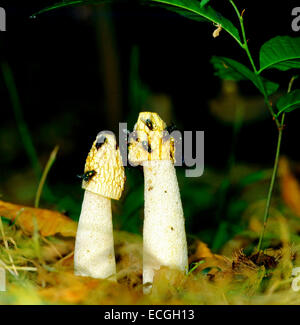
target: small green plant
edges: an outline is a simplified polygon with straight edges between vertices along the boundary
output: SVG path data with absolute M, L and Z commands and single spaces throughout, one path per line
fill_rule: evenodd
M 248 45 L 244 23 L 244 10 L 240 12 L 233 0 L 223 0 L 231 5 L 238 19 L 239 24 L 239 28 L 209 5 L 210 0 L 140 0 L 141 4 L 160 6 L 184 16 L 190 19 L 212 23 L 216 28 L 213 36 L 218 37 L 223 30 L 229 34 L 245 53 L 249 61 L 249 67 L 237 61 L 230 58 L 219 56 L 213 56 L 211 60 L 217 76 L 223 79 L 238 81 L 247 80 L 253 84 L 263 96 L 266 105 L 278 131 L 277 145 L 273 169 L 266 202 L 263 221 L 263 227 L 257 248 L 259 253 L 261 250 L 266 226 L 268 220 L 271 200 L 277 173 L 285 118 L 286 114 L 300 107 L 300 89 L 292 90 L 292 86 L 296 76 L 291 79 L 286 94 L 281 96 L 274 106 L 271 102 L 269 97 L 278 90 L 280 85 L 277 83 L 264 77 L 264 73 L 268 70 L 273 69 L 284 71 L 300 68 L 300 37 L 294 38 L 287 36 L 278 36 L 273 38 L 262 45 L 259 54 L 259 66 L 255 61 Z M 70 1 L 66 0 L 42 10 L 33 16 L 55 9 L 69 6 L 104 3 L 105 2 L 116 2 L 118 1 L 84 0 Z

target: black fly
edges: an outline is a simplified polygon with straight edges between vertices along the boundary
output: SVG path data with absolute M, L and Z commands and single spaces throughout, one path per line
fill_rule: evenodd
M 104 135 L 100 135 L 100 136 L 97 140 L 96 145 L 95 145 L 97 150 L 99 150 L 102 146 L 102 145 L 106 143 L 107 139 Z
M 153 152 L 152 151 L 152 148 L 151 147 L 148 143 L 147 141 L 143 141 L 142 144 L 143 148 L 149 153 Z
M 153 124 L 151 120 L 149 119 L 145 119 L 147 120 L 143 121 L 145 124 L 149 129 L 151 132 L 153 129 Z
M 82 179 L 86 182 L 89 182 L 91 179 L 92 178 L 96 175 L 96 171 L 94 170 L 89 171 L 86 172 L 82 175 L 77 175 L 77 177 Z
M 170 134 L 176 129 L 176 125 L 173 123 L 171 123 L 171 125 L 166 127 L 165 130 L 166 131 Z

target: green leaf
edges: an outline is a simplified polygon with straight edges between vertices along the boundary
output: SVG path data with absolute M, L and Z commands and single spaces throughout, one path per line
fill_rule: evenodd
M 201 0 L 200 4 L 201 8 L 202 8 L 207 5 L 210 0 Z
M 213 9 L 212 7 L 207 5 L 208 1 L 204 0 L 201 3 L 197 0 L 143 0 L 142 2 L 146 4 L 155 4 L 159 6 L 175 12 L 187 18 L 198 21 L 209 21 L 219 25 L 226 31 L 241 45 L 241 42 L 238 30 L 232 23 L 231 21 L 224 17 L 218 12 Z
M 201 21 L 209 21 L 220 25 L 226 31 L 241 45 L 241 42 L 238 30 L 232 23 L 232 22 L 224 17 L 207 4 L 210 0 L 203 0 L 200 2 L 197 0 L 140 0 L 142 4 L 159 6 L 175 12 L 184 16 L 190 19 Z M 35 17 L 40 14 L 43 13 L 60 8 L 70 6 L 75 6 L 92 4 L 96 4 L 110 2 L 124 2 L 124 0 L 70 0 L 66 0 L 52 6 L 45 8 L 31 16 Z
M 272 95 L 273 94 L 278 90 L 279 86 L 279 84 L 269 80 L 265 78 L 262 78 L 265 89 L 268 96 Z M 257 88 L 263 93 L 261 88 L 259 87 Z
M 36 18 L 36 16 L 40 15 L 40 14 L 65 7 L 76 6 L 80 6 L 94 4 L 99 4 L 106 3 L 117 2 L 117 0 L 64 0 L 61 2 L 59 2 L 51 6 L 45 8 L 33 14 L 30 18 Z
M 12 224 L 12 220 L 9 219 L 3 216 L 0 216 L 0 219 L 5 223 L 9 225 L 11 225 Z
M 298 108 L 300 108 L 300 90 L 298 89 L 297 89 L 283 96 L 277 101 L 276 105 L 279 112 L 278 112 L 277 116 L 284 112 L 290 112 Z
M 222 79 L 238 81 L 252 78 L 251 72 L 248 68 L 236 61 L 228 58 L 224 57 L 213 56 L 210 62 L 212 63 L 216 71 L 215 70 L 215 75 L 221 78 Z
M 263 93 L 263 89 L 261 84 L 260 84 L 256 75 L 248 68 L 244 65 L 230 58 L 213 56 L 211 62 L 216 70 L 215 75 L 216 75 L 223 79 L 236 81 L 245 80 L 249 80 L 259 89 L 261 93 Z M 263 79 L 264 86 L 268 96 L 277 91 L 279 85 L 266 79 Z
M 300 37 L 295 38 L 288 36 L 278 36 L 273 38 L 262 45 L 260 52 L 260 68 L 259 73 L 266 69 L 275 68 L 284 71 L 288 70 L 292 68 L 300 68 Z

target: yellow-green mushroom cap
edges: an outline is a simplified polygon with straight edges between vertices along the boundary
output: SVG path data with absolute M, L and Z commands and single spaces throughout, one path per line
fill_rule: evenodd
M 149 112 L 140 112 L 137 123 L 135 125 L 134 130 L 136 137 L 130 139 L 129 145 L 129 158 L 130 162 L 137 165 L 141 165 L 144 161 L 159 160 L 172 160 L 174 163 L 174 155 L 175 151 L 174 140 L 175 139 L 166 137 L 166 129 L 167 125 L 160 117 L 157 113 Z
M 116 140 L 114 135 L 109 133 L 101 133 L 96 138 L 86 160 L 84 172 L 86 173 L 90 172 L 91 177 L 83 180 L 82 188 L 89 191 L 109 198 L 118 200 L 120 198 L 124 188 L 125 180 L 125 173 L 119 148 L 117 146 Z

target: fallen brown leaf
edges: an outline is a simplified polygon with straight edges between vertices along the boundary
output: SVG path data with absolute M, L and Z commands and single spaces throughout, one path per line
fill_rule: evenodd
M 194 274 L 199 273 L 207 269 L 207 276 L 212 279 L 217 275 L 222 277 L 226 274 L 227 270 L 230 270 L 231 264 L 231 260 L 223 256 L 217 254 L 213 254 L 206 244 L 198 240 L 194 241 L 194 252 L 189 258 L 189 264 L 193 263 L 195 264 L 200 261 L 203 261 L 203 263 L 199 264 L 193 272 Z
M 79 303 L 83 301 L 91 290 L 93 290 L 97 285 L 99 281 L 95 279 L 87 278 L 76 277 L 73 273 L 69 272 L 61 272 L 55 274 L 51 273 L 51 287 L 46 288 L 39 291 L 41 296 L 52 301 L 58 301 L 62 303 Z
M 28 207 L 14 204 L 8 202 L 0 201 L 0 216 L 2 216 L 13 221 L 16 221 L 16 224 L 20 226 L 24 232 L 29 233 L 34 233 L 34 219 L 36 218 L 37 223 L 39 231 L 42 236 L 52 236 L 56 234 L 60 234 L 66 237 L 75 237 L 76 233 L 77 225 L 74 221 L 62 214 L 58 212 L 44 209 L 37 209 L 32 207 Z
M 189 262 L 190 264 L 196 261 L 200 261 L 198 260 L 201 259 L 208 257 L 213 257 L 213 255 L 207 245 L 199 240 L 195 240 L 194 242 L 189 249 L 190 249 L 189 258 Z

